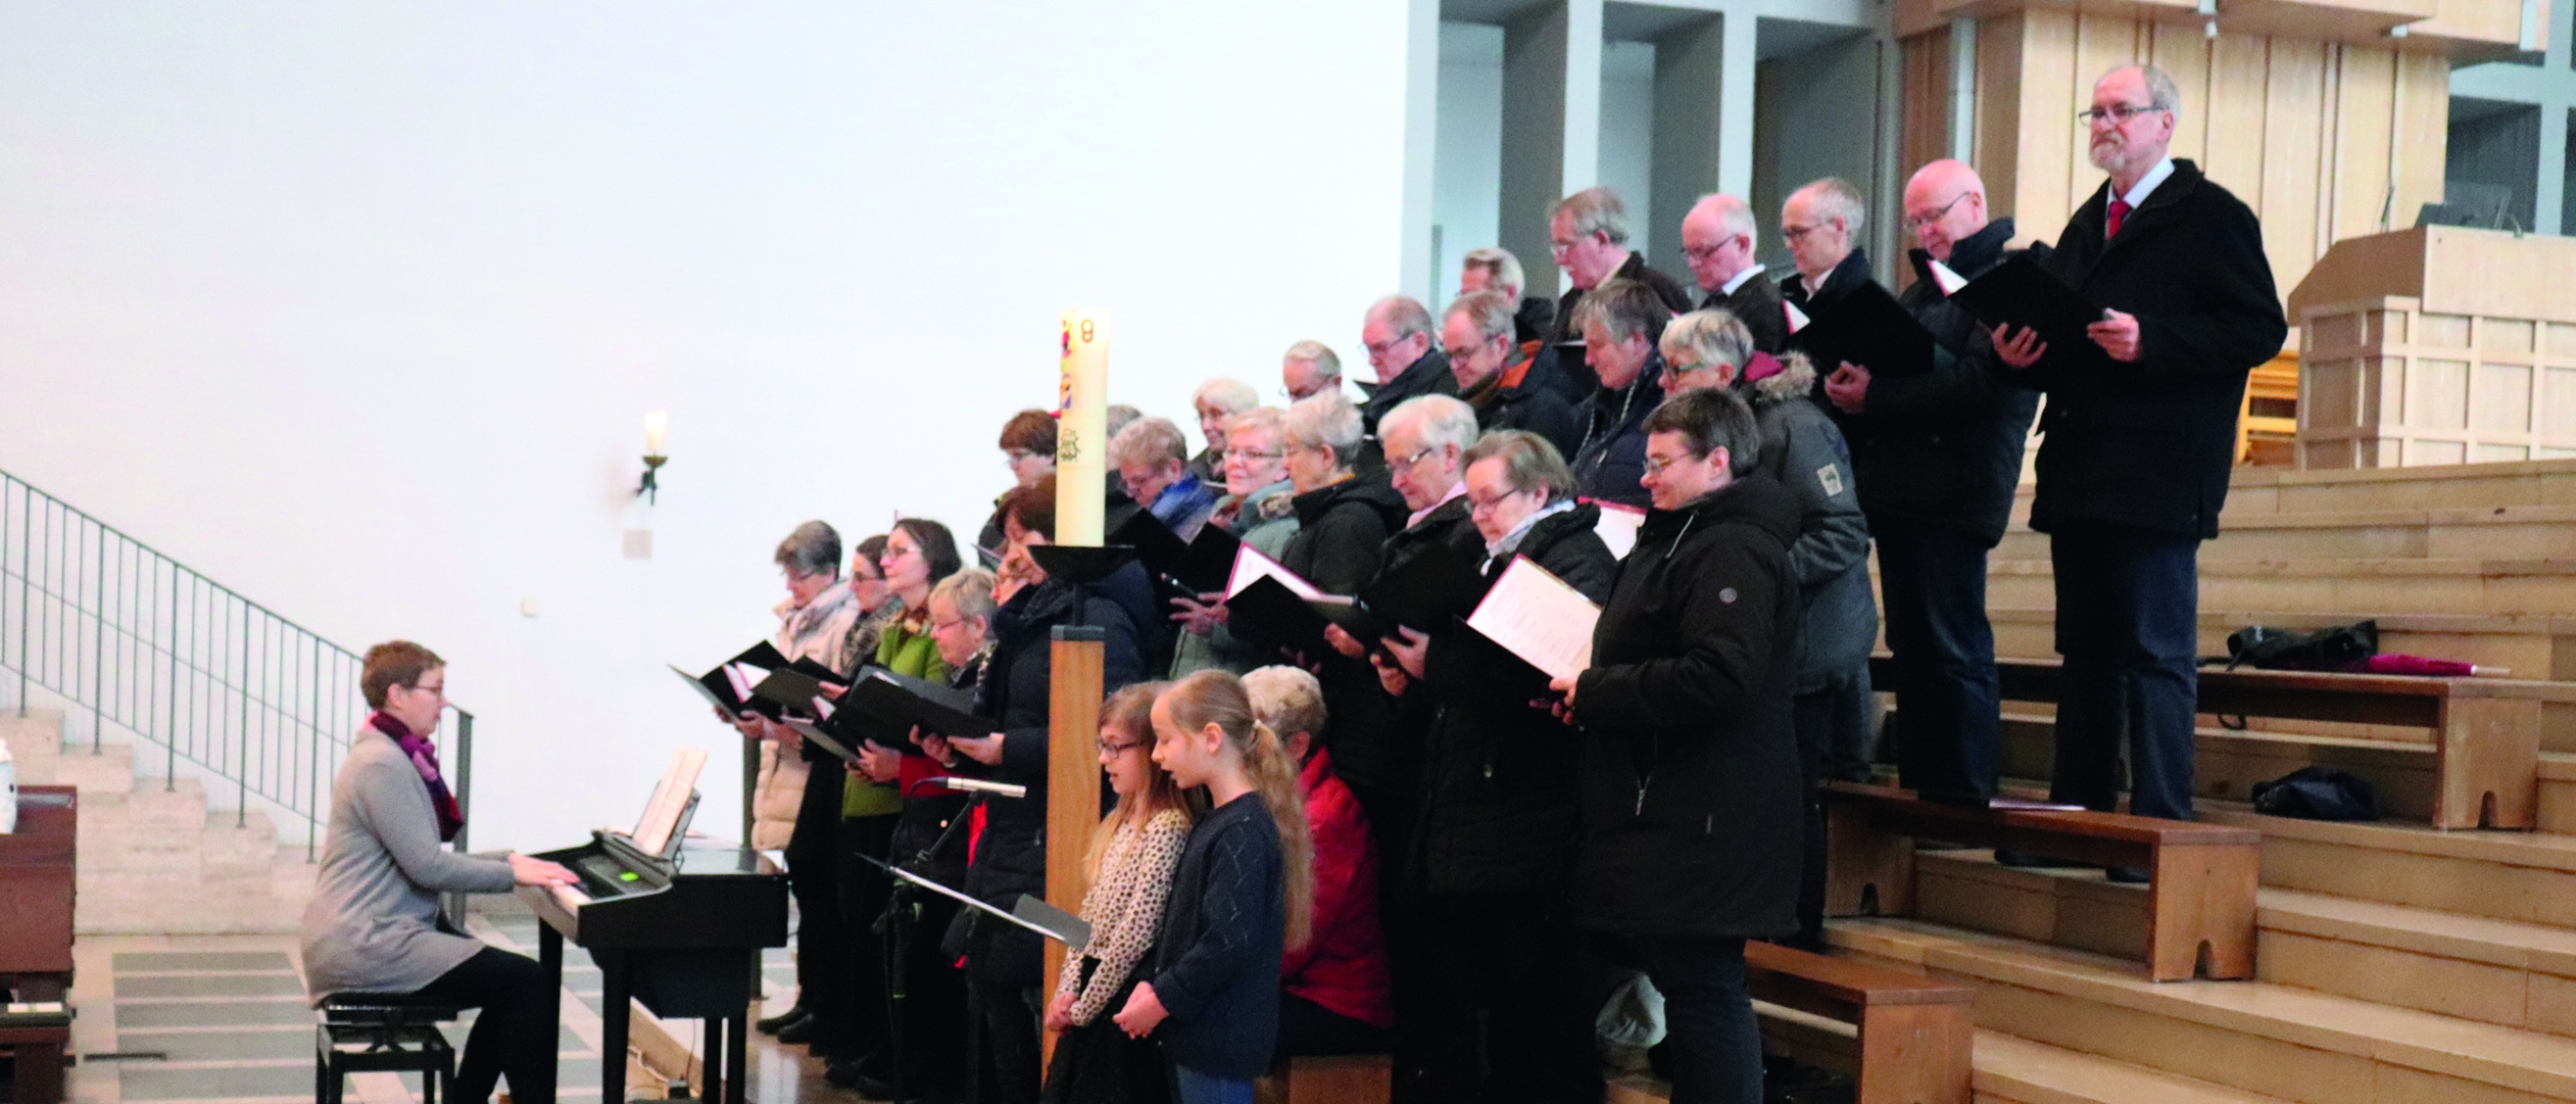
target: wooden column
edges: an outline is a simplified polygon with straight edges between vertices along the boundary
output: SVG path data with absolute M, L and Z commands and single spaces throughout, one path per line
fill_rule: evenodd
M 1046 898 L 1051 905 L 1078 914 L 1088 885 L 1082 863 L 1085 851 L 1102 815 L 1099 798 L 1102 777 L 1097 743 L 1104 676 L 1105 632 L 1095 626 L 1059 626 L 1053 630 L 1046 825 L 1047 857 Z M 1068 949 L 1052 940 L 1046 942 L 1040 992 L 1051 996 Z M 1046 1033 L 1041 1059 L 1051 1059 L 1056 1033 Z

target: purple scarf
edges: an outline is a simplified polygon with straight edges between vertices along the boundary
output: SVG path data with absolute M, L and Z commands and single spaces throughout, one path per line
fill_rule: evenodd
M 377 711 L 368 720 L 368 726 L 394 740 L 409 757 L 428 787 L 441 842 L 452 842 L 464 824 L 463 816 L 441 773 L 434 744 L 430 739 L 413 733 L 402 722 L 385 712 Z

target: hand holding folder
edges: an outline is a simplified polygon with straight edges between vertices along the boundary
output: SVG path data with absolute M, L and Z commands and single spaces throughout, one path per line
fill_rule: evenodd
M 1936 339 L 1891 295 L 1874 281 L 1861 284 L 1835 299 L 1830 309 L 1818 313 L 1792 334 L 1791 343 L 1806 351 L 1821 373 L 1828 374 L 1843 362 L 1859 365 L 1878 375 L 1901 376 L 1930 373 L 1935 367 Z
M 2088 335 L 2088 326 L 2106 319 L 2106 311 L 2040 263 L 2035 254 L 2023 251 L 1972 280 L 1963 280 L 1945 265 L 1935 261 L 1931 267 L 1936 285 L 1986 325 L 2031 329 L 2052 348 L 2066 350 L 2097 348 Z

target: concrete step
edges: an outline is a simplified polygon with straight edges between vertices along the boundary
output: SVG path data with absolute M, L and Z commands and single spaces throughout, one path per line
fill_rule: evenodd
M 33 710 L 23 719 L 12 710 L 0 711 L 0 741 L 8 744 L 21 785 L 71 785 L 85 794 L 126 791 L 133 785 L 134 751 L 130 744 L 103 743 L 94 751 L 85 743 L 64 747 L 62 740 L 64 721 L 60 711 Z
M 2224 655 L 2227 635 L 2249 625 L 2309 629 L 2370 619 L 2378 623 L 2383 651 L 2448 659 L 2510 669 L 2512 678 L 2576 681 L 2576 617 L 2559 614 L 2495 615 L 2459 614 L 2400 614 L 2342 611 L 2294 611 L 2268 607 L 2225 607 L 2203 600 L 2198 619 L 2200 655 Z M 1998 655 L 2023 658 L 2053 657 L 2054 594 L 2028 607 L 1992 602 L 1988 612 L 1996 634 Z
M 2360 609 L 2390 614 L 2561 615 L 2576 608 L 2576 559 L 2295 559 L 2203 560 L 2200 564 L 2200 602 L 2204 608 L 2327 612 Z M 2053 569 L 2046 559 L 1995 560 L 1989 565 L 1988 600 L 1993 607 L 2054 608 Z
M 2283 1104 L 2284 1098 L 2257 1094 L 1990 1030 L 1979 1030 L 1974 1041 L 1974 1100 L 1980 1104 Z
M 2265 982 L 2148 982 L 2134 962 L 1914 920 L 1856 920 L 1829 925 L 1828 940 L 1847 953 L 1903 962 L 1977 987 L 1976 1015 L 1980 1028 L 2245 1092 L 2317 1104 L 2369 1102 L 2576 1100 L 2576 1050 L 2560 1037 Z
M 2258 969 L 2261 980 L 2481 1022 L 2576 1037 L 2576 931 L 2284 889 L 2260 891 Z
M 2200 560 L 2320 558 L 2346 559 L 2417 558 L 2537 559 L 2563 555 L 2576 546 L 2576 506 L 2498 506 L 2342 513 L 2239 514 L 2231 509 L 2223 519 L 2219 537 L 2200 546 Z M 2018 527 L 2006 533 L 1993 555 L 2001 559 L 2048 559 L 2048 535 Z

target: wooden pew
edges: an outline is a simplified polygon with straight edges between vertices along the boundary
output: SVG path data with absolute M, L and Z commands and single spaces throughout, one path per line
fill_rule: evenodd
M 72 980 L 78 802 L 74 786 L 25 786 L 20 788 L 17 831 L 0 836 L 0 1001 L 51 1004 L 64 1001 Z M 52 1104 L 63 1099 L 62 1057 L 69 1048 L 69 1016 L 61 1011 L 0 1016 L 0 1050 L 14 1054 L 15 1082 L 13 1099 L 21 1104 Z
M 1969 1104 L 1972 1095 L 1973 989 L 1919 975 L 1764 943 L 1748 942 L 1745 949 L 1749 987 L 1755 999 L 1857 1026 L 1859 1035 L 1857 1104 Z
M 1292 1058 L 1255 1083 L 1255 1104 L 1387 1104 L 1392 1092 L 1392 1058 L 1388 1053 L 1344 1056 Z
M 2151 871 L 2147 965 L 2151 981 L 2190 980 L 2205 952 L 2210 979 L 2244 979 L 2253 977 L 2260 834 L 2252 829 L 2108 813 L 1967 808 L 1926 801 L 1898 788 L 1829 781 L 1823 787 L 1829 849 L 1825 911 L 1834 916 L 1861 915 L 1874 894 L 1877 915 L 1901 916 L 1913 913 L 1916 837 L 2036 853 L 2088 865 L 2142 867 Z
M 2205 669 L 2198 672 L 2198 713 L 2415 727 L 2430 731 L 2438 788 L 2431 822 L 2436 828 L 2535 828 L 2539 792 L 2538 765 L 2542 703 L 2565 694 L 2557 684 L 2525 680 Z M 2055 703 L 2059 700 L 2064 676 L 2059 662 L 2047 660 L 1998 659 L 1999 687 L 2002 700 Z M 1872 676 L 1891 688 L 1895 678 L 1889 657 L 1873 657 Z M 2263 732 L 2236 733 L 2247 739 L 2263 739 Z

